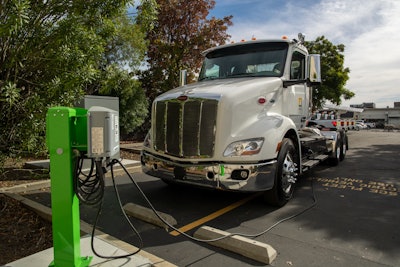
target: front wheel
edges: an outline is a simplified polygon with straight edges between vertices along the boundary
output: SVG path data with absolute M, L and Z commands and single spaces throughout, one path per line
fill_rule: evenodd
M 335 143 L 334 151 L 331 152 L 331 155 L 328 161 L 331 166 L 336 166 L 339 164 L 341 155 L 343 155 L 342 152 L 342 143 L 343 143 L 341 138 L 341 134 L 338 134 Z
M 269 204 L 275 206 L 281 207 L 285 205 L 291 198 L 293 194 L 294 188 L 294 183 L 296 182 L 298 174 L 298 158 L 296 149 L 291 139 L 285 138 L 281 144 L 281 148 L 278 155 L 277 167 L 275 173 L 275 180 L 273 188 L 269 190 L 264 193 L 264 200 Z
M 341 149 L 339 158 L 341 162 L 342 161 L 343 161 L 346 155 L 348 148 L 348 140 L 346 132 L 342 132 L 340 133 L 342 142 L 341 143 Z

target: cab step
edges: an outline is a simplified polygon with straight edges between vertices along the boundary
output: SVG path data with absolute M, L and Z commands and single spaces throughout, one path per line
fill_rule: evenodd
M 308 159 L 303 162 L 302 166 L 304 171 L 308 170 L 317 165 L 321 162 L 327 159 L 328 157 L 328 155 L 323 154 L 315 156 L 311 159 Z
M 314 157 L 313 160 L 317 160 L 321 161 L 326 160 L 329 156 L 325 154 L 321 154 L 319 155 Z
M 307 169 L 311 168 L 320 163 L 320 160 L 308 160 L 304 162 L 303 163 L 303 170 L 306 169 Z

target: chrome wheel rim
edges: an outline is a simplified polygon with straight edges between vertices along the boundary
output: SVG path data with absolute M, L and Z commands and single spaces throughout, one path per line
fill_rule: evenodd
M 292 186 L 296 181 L 296 164 L 294 161 L 292 156 L 288 153 L 285 158 L 283 163 L 282 172 L 282 189 L 285 194 L 290 194 L 292 187 Z
M 343 155 L 345 155 L 347 151 L 347 149 L 346 144 L 343 144 Z

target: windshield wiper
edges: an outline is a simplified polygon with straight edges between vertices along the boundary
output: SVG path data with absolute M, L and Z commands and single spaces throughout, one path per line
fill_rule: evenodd
M 237 73 L 233 74 L 227 76 L 229 77 L 253 77 L 258 76 L 254 73 Z
M 221 77 L 209 76 L 207 77 L 203 77 L 200 79 L 198 80 L 200 81 L 207 80 L 211 80 L 218 79 Z

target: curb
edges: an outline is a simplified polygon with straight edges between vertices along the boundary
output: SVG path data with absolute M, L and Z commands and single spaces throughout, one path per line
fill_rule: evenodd
M 50 187 L 50 179 L 45 180 L 27 183 L 22 184 L 13 186 L 12 187 L 0 188 L 0 193 L 21 193 L 29 191 L 38 190 L 44 188 Z
M 24 193 L 30 191 L 39 190 L 43 188 L 49 188 L 51 185 L 51 179 L 44 180 L 32 182 L 29 182 L 9 187 L 0 188 L 0 193 Z M 123 163 L 127 170 L 134 168 L 142 167 L 140 161 L 130 160 L 122 160 Z M 40 168 L 43 166 L 38 166 L 38 164 L 47 164 L 49 163 L 48 159 L 43 161 L 29 162 L 25 164 L 31 168 Z M 124 171 L 118 164 L 114 170 L 114 174 L 124 173 Z M 112 177 L 109 170 L 105 175 L 106 178 Z
M 127 151 L 137 154 L 140 154 L 142 150 L 143 146 L 143 145 L 142 141 L 141 143 L 132 143 L 120 144 L 120 150 Z
M 26 168 L 33 169 L 47 169 L 48 171 L 50 164 L 50 160 L 48 159 L 44 160 L 42 160 L 26 162 L 25 165 Z M 135 160 L 123 159 L 121 160 L 122 164 L 127 167 L 135 166 L 139 166 L 141 165 L 140 161 Z M 90 169 L 89 165 L 84 168 L 83 171 L 86 171 Z M 121 167 L 117 165 L 116 165 L 115 169 L 121 169 Z

